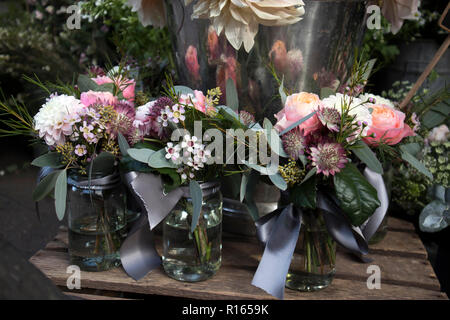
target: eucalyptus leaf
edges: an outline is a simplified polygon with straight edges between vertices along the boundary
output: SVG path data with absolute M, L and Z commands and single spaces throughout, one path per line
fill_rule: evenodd
M 333 88 L 327 87 L 322 87 L 320 91 L 320 98 L 323 99 L 328 98 L 330 96 L 335 94 L 335 90 Z
M 203 196 L 201 188 L 198 182 L 194 180 L 191 180 L 189 186 L 190 194 L 192 201 L 193 205 L 193 209 L 191 225 L 191 234 L 195 229 L 198 223 L 198 222 L 202 207 Z
M 86 92 L 91 90 L 94 91 L 99 91 L 99 85 L 92 80 L 91 78 L 86 75 L 82 74 L 80 74 L 77 81 L 78 88 L 80 91 L 81 92 Z
M 265 133 L 267 140 L 267 142 L 272 150 L 273 151 L 280 156 L 283 157 L 287 158 L 288 156 L 284 150 L 282 144 L 282 142 L 279 136 L 273 128 L 272 123 L 266 118 L 265 117 L 263 124 Z
M 421 231 L 428 232 L 437 232 L 442 230 L 448 226 L 450 215 L 449 211 L 450 209 L 449 205 L 442 201 L 438 200 L 434 200 L 426 206 L 423 209 L 419 217 L 419 226 Z
M 104 175 L 111 174 L 114 170 L 115 161 L 115 157 L 112 153 L 108 152 L 101 152 L 98 156 L 93 159 L 91 165 L 91 169 L 92 173 L 100 174 Z
M 230 108 L 227 106 L 221 105 L 217 107 L 218 112 L 227 119 L 233 121 L 238 121 L 241 123 L 242 123 L 239 118 L 239 115 L 234 111 Z
M 406 144 L 403 144 L 400 148 L 406 152 L 407 152 L 413 156 L 416 156 L 421 150 L 422 149 L 419 143 L 410 143 Z
M 148 164 L 151 155 L 152 155 L 156 152 L 154 151 L 146 148 L 140 149 L 131 148 L 127 150 L 128 155 L 132 158 L 140 162 L 142 162 Z
M 44 154 L 33 160 L 31 164 L 38 167 L 45 167 L 58 168 L 62 167 L 60 154 L 56 152 L 51 152 Z
M 352 149 L 351 149 L 354 154 L 373 171 L 380 174 L 383 174 L 383 169 L 382 165 L 378 159 L 377 158 L 375 154 L 366 143 L 362 141 L 357 141 L 354 145 Z
M 228 107 L 235 111 L 238 111 L 239 105 L 238 95 L 236 87 L 234 81 L 230 78 L 228 78 L 226 84 L 226 103 Z
M 316 111 L 314 111 L 303 118 L 297 121 L 281 132 L 280 135 L 281 136 L 288 132 L 297 127 L 304 122 L 312 117 L 316 114 Z
M 122 134 L 122 133 L 119 132 L 118 137 L 118 144 L 121 152 L 123 156 L 127 156 L 128 154 L 128 152 L 127 152 L 130 148 L 130 147 L 127 140 L 126 139 Z
M 430 171 L 426 168 L 424 164 L 422 163 L 416 158 L 408 152 L 405 150 L 404 146 L 400 146 L 401 152 L 401 156 L 403 160 L 407 161 L 407 162 L 421 173 L 428 177 L 429 179 L 433 180 L 433 176 Z
M 39 201 L 43 199 L 48 195 L 49 195 L 54 188 L 58 177 L 62 170 L 55 170 L 42 179 L 33 192 L 32 197 L 34 201 Z
M 378 59 L 372 59 L 368 61 L 367 60 L 365 67 L 364 65 L 365 70 L 364 74 L 362 76 L 362 80 L 368 80 L 371 74 L 377 60 Z
M 309 179 L 315 175 L 317 171 L 317 168 L 315 167 L 313 168 L 306 174 L 304 178 L 300 184 L 302 184 Z
M 287 189 L 287 184 L 286 182 L 280 174 L 281 173 L 277 173 L 273 175 L 269 175 L 269 177 L 273 184 L 278 188 L 283 191 Z
M 179 86 L 174 86 L 174 89 L 176 93 L 181 95 L 182 94 L 189 94 L 194 95 L 194 90 L 193 90 L 190 88 L 185 86 L 181 86 L 177 85 Z
M 348 162 L 346 166 L 334 175 L 334 185 L 337 197 L 340 201 L 341 208 L 347 215 L 352 225 L 359 226 L 365 222 L 381 204 L 377 195 L 377 191 L 365 178 L 359 171 L 355 165 Z
M 165 149 L 160 149 L 160 150 L 153 153 L 148 160 L 148 165 L 153 168 L 176 168 L 179 166 L 171 161 L 165 158 L 166 153 Z
M 57 216 L 60 221 L 64 218 L 66 208 L 67 186 L 67 172 L 66 170 L 62 170 L 58 176 L 57 180 L 56 180 L 54 196 L 55 196 L 55 207 Z
M 114 83 L 103 83 L 105 84 L 98 85 L 96 91 L 109 92 L 113 94 L 114 94 L 114 91 L 115 87 Z

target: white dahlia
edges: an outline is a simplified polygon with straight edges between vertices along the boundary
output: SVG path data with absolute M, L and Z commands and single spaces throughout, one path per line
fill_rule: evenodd
M 293 24 L 301 20 L 305 12 L 304 7 L 304 2 L 300 0 L 202 0 L 197 0 L 194 6 L 192 18 L 199 18 L 210 19 L 219 36 L 224 31 L 226 37 L 232 46 L 238 51 L 243 43 L 245 49 L 248 53 L 254 45 L 254 38 L 258 31 L 259 24 L 270 26 L 279 26 Z M 185 0 L 186 5 L 190 4 L 193 0 Z
M 73 134 L 73 125 L 78 122 L 81 121 L 80 116 L 86 113 L 86 108 L 79 100 L 72 96 L 64 95 L 52 96 L 39 110 L 39 112 L 34 117 L 34 127 L 38 132 L 40 137 L 44 139 L 48 146 L 65 144 L 65 137 Z
M 346 106 L 350 108 L 348 114 L 355 116 L 355 120 L 358 124 L 362 130 L 362 136 L 366 136 L 370 126 L 372 125 L 372 116 L 367 104 L 363 104 L 364 101 L 358 98 L 347 96 L 340 93 L 336 93 L 336 94 L 322 100 L 325 107 L 337 109 L 340 114 L 342 114 L 342 109 L 344 106 L 344 101 Z
M 390 107 L 393 109 L 395 109 L 395 105 L 394 104 L 391 100 L 381 97 L 381 96 L 368 93 L 366 93 L 361 95 L 357 97 L 364 102 L 365 101 L 372 101 L 372 103 L 368 104 L 365 105 L 369 107 L 370 107 L 370 104 L 375 104 L 380 105 L 380 104 L 389 106 Z

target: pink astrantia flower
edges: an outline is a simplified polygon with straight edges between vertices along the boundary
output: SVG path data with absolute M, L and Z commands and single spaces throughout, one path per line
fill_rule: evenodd
M 343 168 L 348 161 L 346 157 L 344 148 L 338 143 L 328 142 L 324 143 L 320 143 L 315 147 L 310 147 L 310 158 L 312 161 L 312 165 L 317 168 L 317 173 L 322 173 L 326 176 L 333 175 L 338 172 Z
M 113 105 L 117 103 L 118 101 L 117 97 L 115 97 L 112 93 L 108 92 L 101 92 L 89 90 L 89 91 L 81 93 L 80 100 L 82 104 L 86 106 L 90 106 L 95 104 L 106 105 Z
M 300 130 L 298 129 L 293 129 L 282 136 L 282 141 L 284 150 L 289 156 L 291 158 L 295 160 L 299 159 L 300 156 L 304 154 L 305 145 L 306 145 L 305 141 L 305 137 L 302 135 Z
M 317 113 L 318 117 L 322 124 L 328 128 L 329 130 L 337 132 L 339 131 L 339 126 L 341 119 L 341 117 L 339 111 L 333 108 L 323 107 L 319 106 Z

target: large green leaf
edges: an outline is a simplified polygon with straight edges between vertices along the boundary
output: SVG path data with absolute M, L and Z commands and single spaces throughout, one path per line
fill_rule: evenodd
M 128 154 L 127 150 L 131 148 L 130 147 L 127 140 L 126 139 L 122 134 L 122 133 L 119 132 L 118 137 L 118 142 L 120 150 L 123 156 L 127 156 Z
M 284 180 L 280 174 L 281 173 L 277 173 L 273 175 L 269 175 L 269 177 L 273 184 L 278 188 L 283 191 L 287 189 L 287 184 L 285 180 Z
M 145 148 L 141 149 L 131 148 L 127 150 L 128 155 L 132 158 L 140 162 L 142 162 L 148 164 L 151 154 L 152 156 L 155 152 L 155 151 Z
M 64 218 L 66 208 L 67 186 L 67 172 L 66 170 L 62 170 L 58 176 L 55 186 L 55 194 L 54 192 L 55 200 L 55 207 L 57 216 L 60 221 Z
M 45 167 L 58 168 L 62 167 L 60 154 L 56 152 L 51 152 L 44 154 L 33 160 L 31 164 L 38 167 Z
M 165 158 L 166 153 L 165 149 L 160 149 L 160 150 L 153 153 L 148 160 L 148 165 L 153 168 L 176 168 L 179 166 L 178 165 L 169 160 Z
M 351 150 L 355 155 L 373 171 L 380 174 L 383 174 L 383 169 L 382 165 L 378 159 L 377 158 L 374 152 L 368 147 L 366 143 L 362 141 L 357 141 L 353 146 Z
M 47 175 L 46 177 L 42 179 L 33 192 L 32 197 L 34 201 L 39 201 L 43 199 L 48 195 L 49 195 L 54 188 L 56 183 L 56 181 L 59 175 L 62 170 L 56 170 Z
M 174 89 L 177 94 L 189 94 L 194 95 L 194 91 L 190 88 L 185 86 L 174 86 Z
M 78 78 L 77 84 L 80 91 L 81 92 L 86 92 L 90 90 L 94 91 L 98 91 L 99 87 L 93 80 L 86 75 L 82 74 L 80 74 Z
M 351 163 L 347 163 L 347 165 L 339 172 L 334 175 L 334 184 L 337 197 L 340 201 L 341 208 L 346 214 L 353 226 L 359 226 L 369 218 L 380 205 L 380 201 L 378 199 L 376 190 L 365 178 L 359 171 L 356 166 Z
M 199 217 L 201 212 L 202 206 L 203 197 L 201 188 L 198 182 L 194 180 L 191 180 L 189 186 L 190 193 L 193 204 L 193 209 L 191 225 L 191 232 L 195 232 L 194 231 L 198 223 Z
M 407 162 L 421 173 L 428 177 L 429 179 L 433 180 L 433 176 L 430 171 L 426 168 L 424 164 L 422 163 L 407 151 L 408 150 L 404 146 L 400 146 L 401 152 L 401 156 L 403 160 L 407 161 Z
M 292 203 L 294 203 L 297 207 L 301 208 L 305 208 L 316 209 L 316 202 L 317 184 L 316 175 L 307 180 L 302 183 L 295 186 L 290 193 L 290 198 Z
M 234 81 L 230 78 L 228 78 L 226 84 L 226 103 L 228 107 L 235 111 L 238 111 L 239 105 L 238 95 L 236 87 Z
M 284 150 L 282 144 L 282 142 L 279 136 L 273 128 L 272 123 L 266 118 L 265 117 L 263 124 L 267 142 L 272 150 L 277 154 L 282 157 L 288 157 L 288 156 Z
M 93 173 L 105 175 L 110 174 L 114 171 L 115 160 L 115 156 L 112 153 L 108 152 L 101 152 L 98 156 L 93 159 L 92 164 L 92 168 L 91 172 Z

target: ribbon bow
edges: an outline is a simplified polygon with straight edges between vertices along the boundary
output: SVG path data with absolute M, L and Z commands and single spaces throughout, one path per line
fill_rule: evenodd
M 284 290 L 286 278 L 300 231 L 303 211 L 291 204 L 283 209 L 279 209 L 264 216 L 255 222 L 258 238 L 265 246 L 263 255 L 252 280 L 252 284 L 264 290 L 270 294 L 280 299 L 284 299 Z M 345 215 L 339 207 L 336 198 L 322 191 L 317 192 L 317 207 L 322 210 L 327 230 L 336 242 L 358 256 L 365 262 L 370 261 L 365 256 L 368 252 L 368 242 L 380 225 L 387 211 L 389 201 L 382 175 L 374 172 L 366 167 L 364 174 L 368 180 L 376 189 L 381 205 L 367 221 L 360 227 L 351 226 Z

